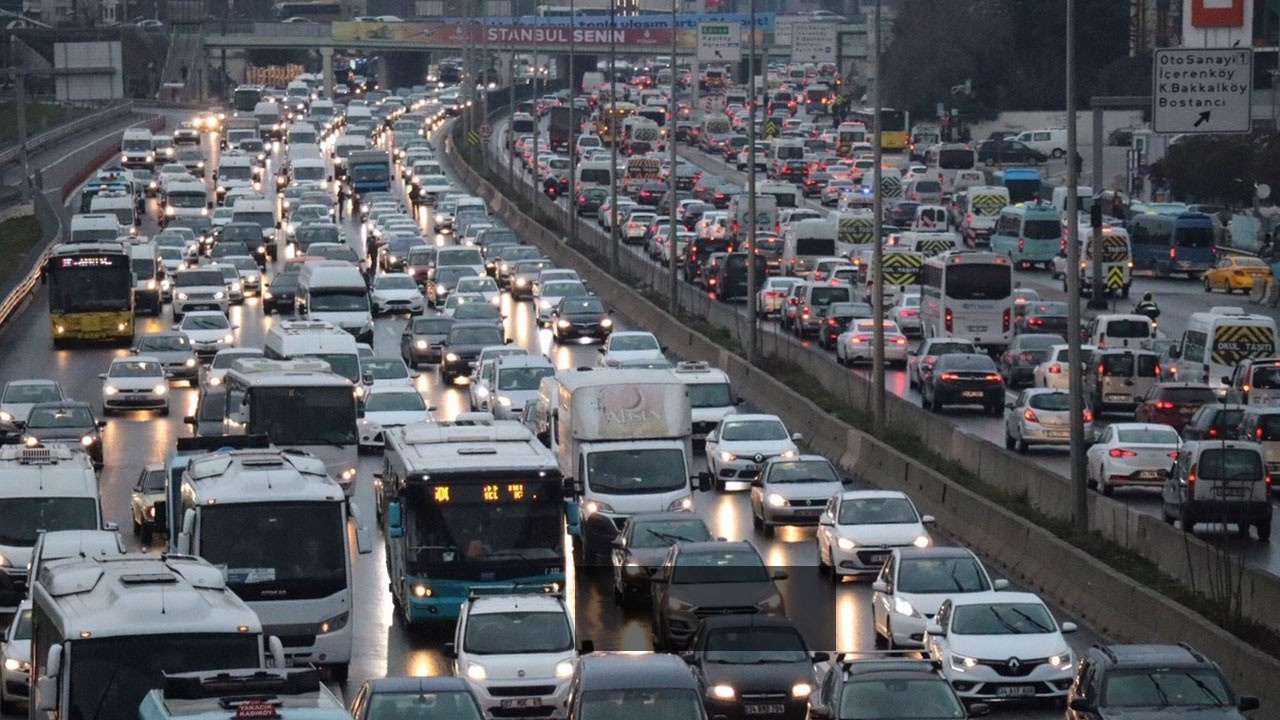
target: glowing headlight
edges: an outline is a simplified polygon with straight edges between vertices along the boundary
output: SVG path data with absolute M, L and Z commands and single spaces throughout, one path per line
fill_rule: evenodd
M 341 629 L 346 626 L 349 618 L 349 613 L 344 612 L 321 623 L 319 629 L 321 634 L 327 634 Z
M 215 387 L 222 385 L 222 378 L 219 376 L 210 376 L 207 381 L 210 386 Z
M 80 440 L 82 445 L 86 447 L 93 445 L 96 441 L 96 438 L 92 435 L 83 435 Z
M 671 502 L 666 509 L 668 512 L 679 511 L 691 511 L 693 508 L 693 498 L 689 495 L 685 495 Z
M 766 613 L 775 613 L 779 611 L 783 608 L 783 601 L 781 595 L 775 594 L 773 596 L 756 604 L 757 607 Z
M 609 504 L 593 500 L 589 500 L 584 507 L 585 515 L 592 515 L 601 512 L 615 512 Z
M 5 659 L 4 668 L 11 672 L 30 672 L 30 664 L 29 662 L 10 657 Z
M 895 597 L 893 604 L 893 611 L 898 614 L 906 616 L 918 616 L 916 611 L 909 601 L 900 597 Z
M 242 292 L 242 283 L 238 281 L 231 283 L 231 292 Z
M 964 672 L 977 666 L 979 661 L 975 658 L 952 653 L 950 660 L 951 668 L 958 672 Z
M 1072 656 L 1070 650 L 1061 654 L 1049 657 L 1048 660 L 1048 664 L 1053 667 L 1059 669 L 1065 669 L 1070 667 L 1072 663 Z
M 422 598 L 431 597 L 433 593 L 431 588 L 422 584 L 413 585 L 412 592 L 415 598 Z
M 849 551 L 854 549 L 858 546 L 856 542 L 848 538 L 841 537 L 837 539 L 837 546 L 842 550 Z
M 517 287 L 524 287 L 528 285 L 528 280 L 524 278 L 517 278 L 515 282 Z
M 153 394 L 159 395 L 163 395 L 167 393 L 168 389 L 167 385 L 163 384 L 158 384 L 152 388 Z
M 12 414 L 6 411 L 0 411 L 0 421 L 7 422 L 12 422 L 14 418 Z
M 711 695 L 717 699 L 726 700 L 731 700 L 735 698 L 736 694 L 733 687 L 725 684 L 718 684 L 711 687 Z
M 496 396 L 496 402 L 500 405 L 505 408 L 510 408 L 512 404 L 512 400 L 508 397 L 502 396 Z
M 613 322 L 610 318 L 604 318 L 600 323 L 601 327 L 607 328 L 612 326 Z
M 1 553 L 0 554 L 0 567 L 11 567 L 11 562 L 7 556 Z
M 776 493 L 770 493 L 766 499 L 767 503 L 772 507 L 780 508 L 788 505 L 787 499 Z
M 471 661 L 466 668 L 466 676 L 470 679 L 476 681 L 484 681 L 487 677 L 487 672 L 483 665 Z
M 178 292 L 176 297 L 180 300 L 185 300 L 189 299 L 189 294 L 185 292 Z
M 572 323 L 567 320 L 561 319 L 557 321 L 557 327 L 564 329 L 571 327 Z
M 551 306 L 551 301 L 544 299 L 539 302 L 540 308 L 545 309 L 549 309 Z
M 225 298 L 226 294 L 222 291 L 214 292 L 214 300 L 220 300 Z
M 104 394 L 109 396 L 118 394 L 119 391 L 116 387 L 108 385 L 109 386 L 104 386 L 103 391 Z
M 721 451 L 717 453 L 718 458 L 723 462 L 733 462 L 737 460 L 737 456 L 731 452 L 725 451 Z
M 572 677 L 574 670 L 574 663 L 570 660 L 562 660 L 556 664 L 554 671 L 555 677 L 560 678 L 567 678 Z
M 415 348 L 421 350 L 425 350 L 429 348 L 429 343 L 425 340 L 416 340 L 415 343 Z
M 458 362 L 461 358 L 455 353 L 449 352 L 445 358 L 447 362 Z
M 806 683 L 798 683 L 792 686 L 791 693 L 792 697 L 797 698 L 806 698 L 811 694 L 812 688 L 810 684 Z
M 781 453 L 779 457 L 786 459 L 793 458 L 798 456 L 798 451 L 794 449 L 790 449 Z
M 234 338 L 233 334 L 229 333 L 222 337 L 222 341 L 229 344 L 233 342 Z
M 158 286 L 156 280 L 154 278 L 147 280 L 146 287 L 147 290 L 156 290 Z
M 930 546 L 931 540 L 928 535 L 924 535 L 922 534 L 914 539 L 912 544 L 918 548 L 926 548 Z
M 28 447 L 37 447 L 40 445 L 40 441 L 37 437 L 28 435 L 23 437 L 23 443 Z

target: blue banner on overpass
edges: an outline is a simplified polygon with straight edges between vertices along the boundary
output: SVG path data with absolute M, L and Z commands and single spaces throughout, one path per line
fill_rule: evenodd
M 538 25 L 563 26 L 570 25 L 571 17 L 546 17 L 524 16 L 520 17 L 487 17 L 474 19 L 459 17 L 442 19 L 445 24 L 462 24 L 477 21 L 485 25 L 519 26 Z M 751 19 L 749 13 L 681 13 L 676 16 L 675 27 L 689 29 L 696 28 L 701 22 L 736 22 L 746 27 Z M 664 29 L 672 27 L 671 14 L 657 13 L 615 17 L 616 28 Z M 606 15 L 578 16 L 574 24 L 578 27 L 606 27 L 610 25 L 610 17 Z M 755 17 L 757 30 L 770 31 L 774 28 L 776 13 L 758 13 Z

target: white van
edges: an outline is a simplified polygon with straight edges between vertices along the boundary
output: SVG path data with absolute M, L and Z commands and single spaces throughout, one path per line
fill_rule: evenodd
M 373 344 L 373 325 L 366 282 L 359 268 L 348 262 L 337 260 L 307 261 L 300 272 L 295 303 L 295 315 L 304 319 L 325 321 L 350 333 L 359 342 Z
M 1013 139 L 1024 144 L 1053 158 L 1060 158 L 1065 155 L 1067 146 L 1066 128 L 1045 128 L 1022 132 Z
M 607 189 L 611 187 L 612 179 L 614 174 L 612 162 L 607 160 L 597 161 L 596 160 L 577 163 L 575 174 L 575 192 L 579 192 L 592 187 L 602 187 Z
M 784 274 L 809 279 L 814 266 L 819 259 L 838 255 L 838 224 L 828 219 L 810 219 L 790 223 L 784 234 L 784 244 L 782 266 Z
M 704 442 L 707 434 L 716 427 L 723 418 L 737 413 L 737 408 L 742 399 L 734 395 L 727 374 L 720 369 L 712 368 L 706 361 L 688 361 L 679 363 L 675 370 L 676 377 L 688 387 L 692 418 L 693 442 Z
M 214 172 L 212 178 L 215 184 L 215 193 L 217 204 L 222 205 L 228 191 L 238 188 L 253 188 L 255 172 L 254 158 L 246 154 L 235 152 L 223 152 L 221 156 L 217 168 Z
M 259 122 L 260 134 L 263 140 L 277 140 L 282 139 L 285 127 L 282 107 L 274 101 L 264 101 L 256 104 L 252 114 L 255 119 Z
M 262 234 L 268 257 L 273 261 L 277 258 L 277 228 L 276 203 L 274 199 L 243 199 L 236 202 L 234 206 L 231 222 L 250 222 L 256 224 L 261 228 Z
M 268 332 L 263 348 L 264 355 L 270 359 L 282 360 L 295 359 L 318 359 L 327 362 L 333 372 L 352 381 L 358 388 L 362 388 L 358 345 L 356 339 L 350 334 L 326 322 L 318 320 L 285 320 L 274 323 Z
M 131 243 L 128 247 L 131 259 L 131 267 L 135 281 L 135 308 L 137 312 L 149 312 L 157 317 L 161 310 L 161 283 L 164 272 L 158 258 L 158 249 L 153 241 Z
M 1102 314 L 1092 319 L 1086 326 L 1087 339 L 1083 341 L 1100 349 L 1128 348 L 1133 349 L 1149 349 L 1158 332 L 1156 322 L 1145 315 L 1135 314 Z
M 1242 307 L 1218 306 L 1207 312 L 1192 313 L 1178 346 L 1170 351 L 1170 359 L 1174 361 L 1168 369 L 1176 380 L 1208 383 L 1225 394 L 1227 390 L 1226 380 L 1242 360 L 1274 357 L 1276 353 L 1276 323 L 1272 317 L 1247 313 Z
M 153 134 L 148 128 L 130 128 L 123 131 L 121 143 L 121 164 L 127 168 L 143 168 L 150 169 L 154 167 L 156 159 Z
M 1077 186 L 1077 208 L 1078 212 L 1088 215 L 1092 204 L 1093 194 L 1093 189 L 1089 186 Z M 1065 214 L 1067 210 L 1067 193 L 1068 187 L 1062 186 L 1057 186 L 1053 188 L 1052 197 L 1052 205 Z
M 175 181 L 167 184 L 162 197 L 163 209 L 162 222 L 166 224 L 174 219 L 189 217 L 204 217 L 210 214 L 213 202 L 208 186 L 201 180 L 192 180 L 188 181 Z
M 286 136 L 286 141 L 291 147 L 297 145 L 317 145 L 319 141 L 319 134 L 316 129 L 311 123 L 305 122 L 294 122 L 288 125 Z
M 67 242 L 72 243 L 116 242 L 120 236 L 118 220 L 113 214 L 97 213 L 83 213 L 73 215 L 70 223 L 69 238 Z
M 966 190 L 967 208 L 964 215 L 959 221 L 960 230 L 970 246 L 988 245 L 1001 211 L 1010 204 L 1009 192 L 1007 188 L 1000 186 L 979 185 L 970 187 Z
M 138 227 L 141 223 L 141 218 L 136 211 L 137 206 L 133 196 L 123 193 L 122 192 L 101 193 L 92 198 L 90 205 L 90 213 L 115 216 L 117 226 L 117 237 L 124 236 L 136 235 Z

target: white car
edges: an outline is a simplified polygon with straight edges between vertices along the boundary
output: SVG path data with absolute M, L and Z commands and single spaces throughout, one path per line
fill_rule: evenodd
M 838 336 L 836 342 L 836 361 L 842 365 L 849 366 L 859 361 L 872 361 L 873 357 L 875 322 L 874 318 L 855 318 L 843 333 Z M 884 320 L 884 355 L 886 363 L 896 363 L 905 367 L 907 361 L 908 345 L 907 337 L 892 320 Z
M 767 460 L 776 457 L 788 459 L 799 457 L 799 452 L 795 442 L 803 439 L 799 433 L 790 434 L 781 420 L 776 415 L 762 414 L 735 414 L 724 418 L 705 438 L 705 452 L 709 473 L 718 490 L 724 490 L 728 482 L 750 481 L 758 476 Z
M 871 575 L 880 573 L 893 548 L 902 547 L 926 548 L 933 543 L 925 527 L 934 523 L 934 517 L 920 515 L 911 500 L 903 492 L 878 490 L 849 490 L 832 495 L 818 519 L 816 538 L 819 567 L 837 581 L 843 576 Z
M 758 291 L 757 304 L 758 312 L 764 317 L 780 313 L 792 288 L 803 283 L 803 279 L 794 277 L 771 276 L 765 279 Z
M 895 322 L 904 334 L 917 335 L 922 334 L 922 324 L 920 315 L 921 295 L 917 293 L 903 293 L 898 295 L 894 303 L 886 312 L 887 318 Z
M 20 602 L 6 629 L 0 653 L 3 668 L 0 672 L 0 709 L 7 714 L 16 714 L 19 705 L 29 702 L 31 679 L 32 602 L 28 597 Z
M 236 326 L 232 325 L 225 314 L 219 311 L 193 311 L 185 314 L 176 329 L 186 334 L 198 356 L 211 356 L 222 350 L 232 347 L 235 341 L 234 331 Z
M 1013 402 L 1007 403 L 1004 415 L 1005 421 L 1005 444 L 1007 449 L 1016 449 L 1021 453 L 1027 452 L 1029 446 L 1034 444 L 1066 446 L 1070 445 L 1070 397 L 1066 391 L 1043 388 L 1030 388 L 1021 391 Z M 1087 440 L 1093 436 L 1093 412 L 1086 407 L 1084 411 L 1084 436 Z
M 956 546 L 933 546 L 921 549 L 912 546 L 892 549 L 878 577 L 872 584 L 872 616 L 877 647 L 900 648 L 923 647 L 927 622 L 933 618 L 942 602 L 949 597 L 965 593 L 983 593 L 1008 588 L 1008 580 L 992 579 L 981 562 L 971 550 Z
M 819 455 L 803 455 L 793 458 L 774 458 L 766 462 L 757 480 L 753 481 L 750 492 L 753 525 L 768 537 L 773 536 L 775 525 L 816 525 L 833 495 L 843 488 L 842 478 L 830 461 Z
M 564 297 L 576 297 L 585 296 L 590 294 L 586 287 L 580 280 L 555 280 L 536 283 L 534 291 L 534 301 L 537 311 L 537 321 L 540 327 L 549 327 L 552 320 L 552 313 Z
M 67 399 L 58 381 L 43 379 L 13 380 L 5 384 L 3 391 L 0 395 L 0 422 L 25 423 L 32 406 L 44 402 L 60 402 Z
M 500 290 L 495 280 L 486 274 L 482 276 L 466 277 L 458 280 L 454 290 L 455 294 L 477 294 L 482 296 L 486 302 L 497 305 L 501 302 Z
M 377 449 L 384 447 L 385 429 L 393 427 L 399 427 L 415 423 L 431 421 L 434 408 L 427 404 L 418 390 L 411 387 L 374 385 L 367 390 L 363 400 L 364 412 L 358 423 L 359 447 L 363 449 Z
M 454 658 L 454 674 L 468 680 L 485 714 L 509 712 L 517 702 L 524 716 L 555 717 L 564 705 L 578 658 L 574 625 L 564 600 L 557 594 L 473 595 L 462 605 L 453 642 L 446 645 L 446 654 Z M 456 552 L 467 558 L 486 557 L 502 551 L 488 545 L 485 539 L 477 537 L 458 545 Z
M 458 307 L 463 304 L 468 303 L 473 303 L 488 304 L 484 296 L 477 293 L 455 293 L 451 294 L 445 302 L 438 309 L 439 313 L 447 317 L 453 317 Z
M 478 366 L 471 387 L 471 410 L 492 413 L 496 419 L 517 419 L 528 402 L 537 400 L 542 378 L 555 376 L 555 366 L 545 356 L 524 354 L 518 355 L 496 356 Z
M 237 360 L 250 360 L 263 358 L 264 354 L 261 349 L 253 348 L 227 348 L 216 352 L 209 364 L 202 369 L 200 386 L 202 390 L 221 386 L 226 374 Z
M 1095 488 L 1105 495 L 1111 495 L 1116 487 L 1135 486 L 1161 487 L 1174 463 L 1181 444 L 1179 433 L 1170 426 L 1159 423 L 1114 423 L 1103 429 L 1097 440 L 1086 452 L 1086 482 L 1089 487 Z
M 1069 346 L 1065 344 L 1056 344 L 1051 347 L 1045 360 L 1036 366 L 1033 371 L 1034 376 L 1033 387 L 1067 390 L 1069 386 L 1070 374 L 1066 371 L 1069 366 L 1068 361 Z M 1087 364 L 1090 356 L 1095 347 L 1091 345 L 1081 345 L 1081 362 Z
M 362 378 L 365 382 L 375 387 L 383 388 L 388 387 L 414 388 L 414 380 L 418 377 L 418 373 L 409 369 L 403 360 L 397 356 L 377 357 L 361 357 L 360 362 Z
M 103 381 L 102 391 L 103 415 L 109 416 L 120 410 L 143 409 L 156 409 L 163 415 L 168 415 L 170 406 L 168 378 L 159 359 L 145 354 L 113 358 L 107 372 L 98 375 Z
M 992 592 L 955 595 L 944 601 L 926 631 L 925 647 L 930 657 L 941 664 L 941 671 L 963 701 L 983 700 L 1054 699 L 1065 697 L 1075 675 L 1075 657 L 1063 634 L 1076 631 L 1076 624 L 1068 622 L 1059 625 L 1041 599 L 1033 593 L 1013 592 Z M 1009 676 L 1017 676 L 1017 682 L 1009 682 Z
M 652 333 L 645 331 L 614 331 L 598 350 L 600 355 L 599 362 L 600 367 L 617 367 L 632 361 L 665 361 L 664 348 Z
M 411 315 L 422 313 L 425 301 L 422 291 L 411 275 L 397 273 L 382 273 L 375 276 L 370 293 L 371 310 L 374 315 L 405 312 Z

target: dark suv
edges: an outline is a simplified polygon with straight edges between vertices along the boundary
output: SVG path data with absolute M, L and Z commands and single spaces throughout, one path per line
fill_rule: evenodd
M 1221 720 L 1245 718 L 1242 713 L 1259 708 L 1258 698 L 1235 695 L 1215 662 L 1207 658 L 1185 643 L 1174 645 L 1095 645 L 1087 651 L 1078 668 L 1075 680 L 1069 691 L 1066 720 L 1103 720 L 1110 718 L 1167 717 L 1191 717 Z
M 809 717 L 815 720 L 843 720 L 850 717 L 867 718 L 950 718 L 978 717 L 989 712 L 986 703 L 973 703 L 966 708 L 942 674 L 936 661 L 889 655 L 858 658 L 856 653 L 837 654 L 811 696 Z M 854 707 L 856 714 L 849 714 Z

